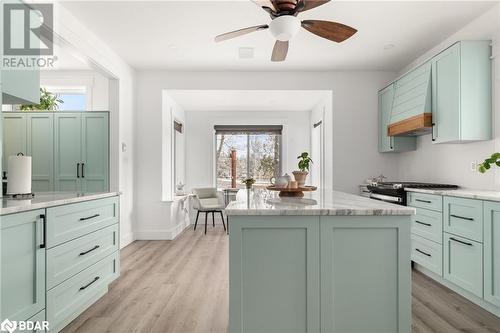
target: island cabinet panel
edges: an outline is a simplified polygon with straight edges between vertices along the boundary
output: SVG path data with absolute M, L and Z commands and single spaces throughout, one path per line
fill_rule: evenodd
M 484 205 L 484 299 L 498 307 L 500 307 L 500 203 L 486 202 L 485 200 Z
M 45 262 L 46 254 L 44 246 L 44 216 L 45 210 L 36 210 L 23 213 L 1 216 L 0 233 L 0 251 L 1 255 L 0 278 L 1 289 L 0 298 L 0 322 L 7 318 L 13 321 L 25 321 L 45 309 Z
M 230 247 L 230 332 L 318 332 L 320 319 L 319 314 L 320 297 L 319 286 L 319 217 L 306 217 L 232 216 L 231 220 Z
M 345 217 L 338 216 L 334 217 L 321 217 L 320 239 L 321 271 L 321 332 L 410 332 L 411 315 L 410 284 L 410 228 L 409 217 L 393 216 Z

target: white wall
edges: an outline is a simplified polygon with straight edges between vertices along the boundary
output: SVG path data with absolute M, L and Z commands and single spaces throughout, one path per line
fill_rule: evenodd
M 109 107 L 110 113 L 110 181 L 111 189 L 122 192 L 120 200 L 120 215 L 121 247 L 125 246 L 133 240 L 132 222 L 134 218 L 133 206 L 134 196 L 133 180 L 134 176 L 134 124 L 133 117 L 135 106 L 135 71 L 118 55 L 104 43 L 87 27 L 83 25 L 68 11 L 56 2 L 54 8 L 54 30 L 58 41 L 73 49 L 99 71 L 110 79 L 109 83 L 110 103 Z M 127 146 L 126 151 L 122 151 L 122 142 Z
M 194 112 L 187 111 L 186 116 L 187 133 L 186 140 L 186 174 L 187 188 L 190 192 L 195 187 L 213 186 L 214 182 L 214 125 L 283 125 L 282 148 L 282 162 L 283 172 L 292 175 L 291 172 L 297 169 L 297 156 L 304 151 L 310 151 L 310 130 L 309 125 L 310 111 L 298 112 L 300 111 L 288 112 L 279 111 L 255 112 L 204 111 Z
M 417 151 L 399 154 L 399 178 L 407 180 L 453 183 L 461 186 L 484 189 L 493 189 L 500 190 L 500 173 L 496 170 L 483 175 L 471 170 L 471 162 L 483 160 L 495 151 L 500 151 L 500 64 L 500 4 L 476 19 L 459 31 L 421 56 L 402 70 L 401 74 L 459 40 L 493 40 L 493 54 L 497 57 L 493 61 L 493 76 L 494 86 L 493 90 L 494 120 L 495 126 L 494 137 L 493 141 L 462 144 L 432 144 L 430 135 L 419 137 L 417 143 Z
M 358 193 L 358 184 L 367 178 L 383 173 L 391 179 L 398 176 L 397 155 L 378 153 L 378 112 L 378 90 L 395 77 L 395 73 L 387 72 L 190 72 L 140 71 L 137 75 L 137 111 L 135 115 L 136 132 L 135 151 L 136 168 L 135 173 L 135 192 L 136 228 L 139 233 L 151 225 L 160 225 L 154 232 L 165 235 L 170 234 L 172 226 L 170 204 L 162 201 L 162 91 L 179 89 L 218 90 L 272 89 L 289 90 L 332 90 L 332 98 L 325 103 L 334 110 L 326 149 L 333 152 L 333 160 L 326 163 L 325 178 L 330 178 L 330 187 L 343 191 Z M 189 132 L 189 122 L 186 122 L 186 131 Z M 207 163 L 200 158 L 198 163 Z
M 95 71 L 87 70 L 56 70 L 52 71 L 46 70 L 40 72 L 40 84 L 43 86 L 70 87 L 75 86 L 85 86 L 87 89 L 87 94 L 89 97 L 87 105 L 87 111 L 109 111 L 109 79 L 105 77 L 101 74 Z

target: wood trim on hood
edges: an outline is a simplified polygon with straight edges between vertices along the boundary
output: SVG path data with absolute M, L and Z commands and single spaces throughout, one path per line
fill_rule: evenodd
M 387 135 L 390 136 L 419 135 L 429 131 L 432 127 L 432 113 L 423 113 L 389 125 L 387 131 Z

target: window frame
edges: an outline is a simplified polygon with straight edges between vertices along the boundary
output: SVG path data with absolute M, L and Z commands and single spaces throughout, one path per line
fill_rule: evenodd
M 281 132 L 279 135 L 279 158 L 278 169 L 276 177 L 283 174 L 284 166 L 284 141 L 286 124 L 281 123 L 277 124 L 255 125 L 251 125 L 251 127 L 257 128 L 261 127 L 263 130 L 262 134 L 265 134 L 265 126 L 281 126 Z M 219 124 L 213 126 L 213 139 L 212 162 L 212 166 L 213 170 L 212 174 L 213 180 L 212 179 L 213 186 L 218 188 L 217 179 L 217 160 L 216 156 L 217 146 L 217 133 L 215 127 L 218 126 L 227 126 Z M 247 135 L 246 154 L 246 171 L 247 177 L 250 173 L 250 165 L 249 161 L 250 151 L 250 137 L 252 134 L 251 130 L 246 131 L 242 129 L 241 135 Z M 242 128 L 249 125 L 241 125 Z

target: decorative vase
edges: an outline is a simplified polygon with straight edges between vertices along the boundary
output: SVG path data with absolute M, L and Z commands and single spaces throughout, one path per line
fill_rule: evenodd
M 298 187 L 303 187 L 305 186 L 306 178 L 308 174 L 308 172 L 306 171 L 294 171 L 293 173 L 294 177 L 298 184 Z

